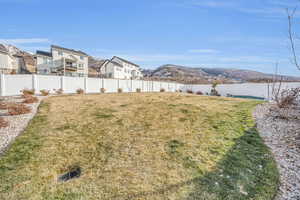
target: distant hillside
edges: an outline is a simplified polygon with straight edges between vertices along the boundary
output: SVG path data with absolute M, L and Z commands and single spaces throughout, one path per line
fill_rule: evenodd
M 251 82 L 265 82 L 269 81 L 273 79 L 274 75 L 270 74 L 267 74 L 255 71 L 247 70 L 236 69 L 214 68 L 194 68 L 183 66 L 175 65 L 167 64 L 169 65 L 164 65 L 160 67 L 155 70 L 144 70 L 145 76 L 154 79 L 159 80 L 163 79 L 164 80 L 171 80 L 183 82 L 196 83 L 210 83 L 216 80 L 223 83 Z M 284 81 L 300 81 L 300 77 L 284 76 L 279 76 Z

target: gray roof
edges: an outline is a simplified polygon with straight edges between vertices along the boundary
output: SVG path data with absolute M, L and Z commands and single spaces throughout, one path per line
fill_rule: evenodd
M 113 60 L 115 58 L 122 60 L 122 61 L 135 66 L 139 68 L 140 66 L 136 64 L 126 60 L 117 56 L 115 56 L 110 60 Z
M 8 51 L 4 45 L 0 44 L 0 52 L 8 54 Z
M 54 48 L 68 51 L 76 53 L 82 55 L 87 56 L 89 55 L 84 52 L 72 49 L 70 49 L 62 47 L 55 45 L 51 45 L 51 49 Z
M 49 52 L 48 52 L 37 50 L 36 53 L 38 55 L 47 56 L 48 57 L 52 57 L 52 54 Z
M 108 63 L 111 63 L 117 66 L 122 67 L 124 67 L 122 65 L 114 61 L 110 60 L 106 59 L 108 60 L 105 60 L 105 61 L 101 66 L 100 68 Z

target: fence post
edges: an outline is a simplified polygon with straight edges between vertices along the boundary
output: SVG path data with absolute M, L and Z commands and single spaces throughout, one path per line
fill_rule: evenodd
M 63 92 L 64 90 L 64 83 L 65 79 L 64 81 L 64 76 L 61 76 L 60 83 L 60 87 Z
M 133 84 L 132 80 L 133 82 L 132 78 L 130 82 L 131 84 L 130 89 L 131 91 L 129 92 L 133 92 Z
M 5 96 L 5 76 L 6 75 L 2 74 L 0 76 L 0 96 Z
M 85 93 L 87 93 L 88 87 L 88 78 L 86 77 L 84 77 L 84 89 Z
M 34 74 L 32 76 L 32 89 L 36 91 L 37 92 L 38 91 L 38 87 L 37 76 L 38 75 Z

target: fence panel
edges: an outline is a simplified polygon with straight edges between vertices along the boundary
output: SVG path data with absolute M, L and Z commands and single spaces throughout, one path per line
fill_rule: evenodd
M 119 80 L 119 89 L 120 87 L 123 91 L 124 92 L 131 92 L 132 91 L 131 86 L 131 80 Z
M 49 90 L 50 92 L 54 92 L 54 89 L 57 90 L 61 88 L 61 77 L 57 76 L 51 76 L 37 75 L 36 78 L 37 79 L 36 84 L 36 89 L 38 94 L 40 90 Z
M 89 93 L 99 93 L 101 88 L 102 88 L 102 79 L 96 78 L 87 78 L 86 92 Z
M 20 91 L 24 89 L 33 89 L 33 76 L 31 75 L 6 75 L 2 77 L 4 78 L 3 82 L 4 86 L 3 87 L 3 93 L 5 93 L 1 95 L 7 96 L 18 95 L 22 93 Z
M 106 92 L 110 93 L 117 92 L 118 88 L 118 80 L 116 79 L 103 79 L 104 81 L 103 80 L 104 86 L 103 86 L 106 90 Z
M 85 87 L 85 83 L 84 83 L 85 81 L 83 77 L 64 77 L 64 84 L 63 82 L 64 87 L 63 89 L 65 93 L 76 93 L 76 90 L 79 89 L 84 89 Z
M 139 80 L 132 80 L 132 92 L 136 92 L 138 88 L 139 89 L 142 89 L 143 85 L 142 84 L 143 81 Z

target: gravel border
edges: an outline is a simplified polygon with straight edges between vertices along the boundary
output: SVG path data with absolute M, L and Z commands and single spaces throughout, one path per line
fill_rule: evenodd
M 276 196 L 275 200 L 300 200 L 300 107 L 295 107 L 289 110 L 277 109 L 274 105 L 270 104 L 264 104 L 256 107 L 256 108 L 253 114 L 256 120 L 258 130 L 265 143 L 271 150 L 277 163 L 280 175 L 280 183 L 278 195 Z
M 6 150 L 9 146 L 15 139 L 15 138 L 23 132 L 29 123 L 30 121 L 35 115 L 41 102 L 45 97 L 36 97 L 40 100 L 36 103 L 30 104 L 25 104 L 33 110 L 30 113 L 21 115 L 11 116 L 7 115 L 7 110 L 1 110 L 0 112 L 0 116 L 5 120 L 9 122 L 9 126 L 4 128 L 0 128 L 0 156 L 4 154 Z M 3 102 L 13 102 L 20 103 L 24 100 L 23 98 L 14 96 L 16 97 L 5 97 L 3 98 Z

